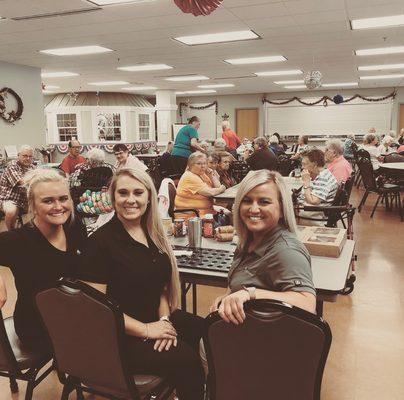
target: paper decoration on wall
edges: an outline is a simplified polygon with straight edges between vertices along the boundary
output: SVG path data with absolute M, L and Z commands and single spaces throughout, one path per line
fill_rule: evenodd
M 185 13 L 190 13 L 196 16 L 205 16 L 210 14 L 217 9 L 217 8 L 222 2 L 222 0 L 174 0 L 174 3 Z
M 23 111 L 23 104 L 22 100 L 18 94 L 14 90 L 10 88 L 5 87 L 0 90 L 0 117 L 5 121 L 12 124 L 20 119 L 22 115 Z M 17 105 L 17 110 L 12 110 L 8 111 L 6 104 L 6 100 L 10 94 L 14 98 Z

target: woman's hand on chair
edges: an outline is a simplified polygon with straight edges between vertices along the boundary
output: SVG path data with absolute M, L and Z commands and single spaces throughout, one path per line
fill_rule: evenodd
M 161 339 L 172 340 L 176 340 L 177 338 L 177 333 L 173 325 L 170 323 L 166 321 L 156 321 L 158 322 L 148 323 L 148 339 L 154 339 L 158 340 Z
M 223 298 L 220 305 L 218 310 L 219 314 L 223 320 L 229 323 L 233 323 L 237 325 L 243 323 L 246 317 L 245 314 L 243 304 L 250 299 L 249 293 L 245 290 L 240 290 Z
M 222 299 L 228 295 L 228 293 L 226 293 L 226 294 L 218 296 L 214 301 L 210 308 L 210 313 L 217 311 L 219 307 L 220 302 L 221 304 Z

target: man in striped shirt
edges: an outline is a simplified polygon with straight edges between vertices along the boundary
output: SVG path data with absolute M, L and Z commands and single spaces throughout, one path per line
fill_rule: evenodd
M 302 191 L 299 197 L 299 201 L 301 204 L 312 205 L 331 205 L 338 189 L 338 182 L 334 176 L 325 166 L 324 153 L 318 149 L 313 149 L 302 154 L 302 178 L 303 186 Z M 305 217 L 311 217 L 313 218 L 324 217 L 323 213 L 303 211 L 298 216 Z

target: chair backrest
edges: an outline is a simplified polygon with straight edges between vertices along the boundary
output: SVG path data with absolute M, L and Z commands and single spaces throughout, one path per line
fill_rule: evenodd
M 365 189 L 370 190 L 376 190 L 377 188 L 377 184 L 375 179 L 373 167 L 370 158 L 363 157 L 359 157 L 357 161 L 357 165 L 359 169 Z
M 362 158 L 371 159 L 370 153 L 366 150 L 362 148 L 361 148 L 356 151 L 356 158 L 358 159 Z
M 284 303 L 270 300 L 259 300 L 245 304 L 246 319 L 241 326 L 226 323 L 216 314 L 211 314 L 206 320 L 208 326 L 206 335 L 204 339 L 207 352 L 211 390 L 211 400 L 236 400 L 259 399 L 294 400 L 319 400 L 323 371 L 331 343 L 331 332 L 327 323 L 315 315 Z
M 53 348 L 57 369 L 60 375 L 66 374 L 70 377 L 97 391 L 121 398 L 140 399 L 137 390 L 128 372 L 124 346 L 124 323 L 123 316 L 118 307 L 105 295 L 85 284 L 80 282 L 74 282 L 62 279 L 57 287 L 43 291 L 36 296 L 36 301 L 39 311 L 49 335 Z
M 344 187 L 347 195 L 347 202 L 349 202 L 356 175 L 355 171 L 353 170 L 350 177 L 345 183 Z
M 176 187 L 171 183 L 168 184 L 169 202 L 170 202 L 169 205 L 168 213 L 171 218 L 173 218 L 174 214 L 174 210 L 175 206 L 174 207 L 176 192 Z
M 17 362 L 14 354 L 9 340 L 7 334 L 3 319 L 3 316 L 0 309 L 0 371 L 7 372 L 14 372 L 19 371 Z
M 248 164 L 244 161 L 239 161 L 237 160 L 232 162 L 230 170 L 231 175 L 234 177 L 237 182 L 237 183 L 241 182 L 248 173 L 250 168 Z
M 109 182 L 113 174 L 112 168 L 104 166 L 100 166 L 83 171 L 80 178 L 81 182 L 81 187 L 86 188 L 84 189 L 91 188 L 95 188 L 91 190 L 99 190 L 103 187 L 109 185 Z
M 280 154 L 278 157 L 278 172 L 283 176 L 289 176 L 289 175 L 292 170 L 292 161 L 288 155 L 284 154 Z

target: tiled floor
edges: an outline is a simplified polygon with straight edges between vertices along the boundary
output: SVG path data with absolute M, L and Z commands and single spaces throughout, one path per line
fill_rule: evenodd
M 404 400 L 404 374 L 403 370 L 404 358 L 404 265 L 403 261 L 404 249 L 404 225 L 396 213 L 387 212 L 380 205 L 374 218 L 370 220 L 370 212 L 375 200 L 374 196 L 370 196 L 362 213 L 355 216 L 355 239 L 357 243 L 357 281 L 354 292 L 348 296 L 339 296 L 338 302 L 325 304 L 324 317 L 330 325 L 333 333 L 333 341 L 323 380 L 322 400 Z M 60 398 L 60 388 L 56 376 L 53 374 L 35 389 L 34 399 L 51 400 Z M 205 316 L 212 299 L 220 293 L 221 289 L 203 287 L 198 290 L 199 314 Z M 0 274 L 7 279 L 9 291 L 9 300 L 4 309 L 5 317 L 12 312 L 16 291 L 12 286 L 12 277 L 8 269 L 0 268 Z M 7 380 L 0 377 L 0 400 L 23 399 L 25 392 L 25 383 L 20 383 L 20 393 L 11 397 Z M 361 192 L 354 189 L 353 203 L 358 204 Z

